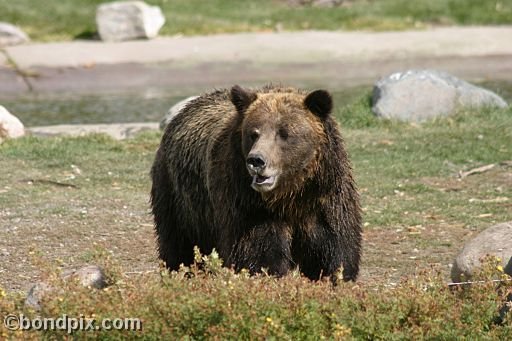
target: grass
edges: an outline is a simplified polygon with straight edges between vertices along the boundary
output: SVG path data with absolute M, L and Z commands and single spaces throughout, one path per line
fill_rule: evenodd
M 249 277 L 219 268 L 220 261 L 214 257 L 197 260 L 207 263 L 204 271 L 194 267 L 170 275 L 157 266 L 152 223 L 148 210 L 149 170 L 160 137 L 160 133 L 145 133 L 131 140 L 116 141 L 101 135 L 72 138 L 25 138 L 7 141 L 0 145 L 0 255 L 0 316 L 14 313 L 35 314 L 23 307 L 23 293 L 31 282 L 44 279 L 63 290 L 49 296 L 41 313 L 43 317 L 81 316 L 100 318 L 135 317 L 143 320 L 143 332 L 114 331 L 75 332 L 75 338 L 97 337 L 105 339 L 144 338 L 231 339 L 239 338 L 300 339 L 454 339 L 464 338 L 509 339 L 512 335 L 512 325 L 509 319 L 502 325 L 494 324 L 508 287 L 485 284 L 462 290 L 448 290 L 449 265 L 465 241 L 492 224 L 512 220 L 512 170 L 504 161 L 512 160 L 512 109 L 502 110 L 462 111 L 453 117 L 439 119 L 420 125 L 378 120 L 371 113 L 366 89 L 351 103 L 336 110 L 352 160 L 364 207 L 364 255 L 360 282 L 343 284 L 333 289 L 328 282 L 312 283 L 294 273 L 280 280 L 265 276 Z M 106 269 L 111 284 L 107 290 L 91 290 L 57 279 L 56 272 L 89 264 L 99 264 Z M 13 333 L 0 326 L 0 338 L 65 338 L 63 331 Z M 493 170 L 459 179 L 457 172 L 492 163 L 498 164 Z M 501 274 L 493 260 L 478 278 L 499 278 Z
M 510 197 L 512 193 L 505 188 L 510 180 L 506 176 L 496 182 L 479 181 L 472 178 L 463 181 L 472 182 L 470 188 L 463 189 L 462 181 L 455 179 L 456 172 L 511 159 L 510 141 L 512 140 L 512 117 L 510 111 L 484 110 L 480 112 L 463 111 L 452 117 L 435 120 L 421 126 L 389 121 L 380 121 L 371 113 L 369 95 L 362 95 L 355 103 L 338 111 L 337 116 L 343 127 L 359 128 L 352 132 L 351 154 L 358 168 L 363 190 L 370 189 L 372 194 L 367 200 L 367 205 L 374 208 L 380 206 L 383 211 L 393 210 L 392 216 L 368 214 L 367 223 L 380 225 L 385 221 L 402 221 L 411 224 L 424 221 L 416 216 L 401 217 L 402 212 L 422 212 L 425 216 L 429 213 L 446 217 L 454 216 L 458 222 L 462 222 L 468 226 L 479 227 L 473 209 L 477 207 L 480 214 L 495 214 L 497 210 L 505 214 L 505 220 L 509 218 L 510 204 L 501 206 L 478 204 L 467 205 L 470 199 L 498 196 Z M 398 197 L 402 197 L 398 205 L 394 200 Z
M 416 1 L 398 0 L 359 0 L 347 1 L 346 5 L 336 8 L 301 7 L 291 6 L 284 0 L 263 0 L 259 1 L 243 0 L 148 0 L 147 3 L 160 6 L 168 20 L 160 33 L 164 35 L 184 34 L 189 35 L 235 32 L 314 29 L 329 30 L 349 29 L 390 30 L 417 28 L 433 25 L 479 25 L 508 24 L 512 23 L 512 2 L 508 0 L 420 0 Z M 95 10 L 97 5 L 107 1 L 99 0 L 51 0 L 45 1 L 19 0 L 0 0 L 0 20 L 10 22 L 20 26 L 36 41 L 69 40 L 77 38 L 92 38 L 95 33 Z

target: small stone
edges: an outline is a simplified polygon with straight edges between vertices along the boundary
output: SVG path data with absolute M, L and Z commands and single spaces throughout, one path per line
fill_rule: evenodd
M 175 104 L 170 108 L 168 112 L 161 121 L 160 124 L 160 129 L 164 130 L 168 123 L 171 122 L 174 117 L 181 112 L 182 108 L 183 110 L 187 104 L 195 99 L 199 97 L 200 96 L 191 96 Z
M 150 6 L 142 1 L 120 1 L 101 4 L 97 9 L 96 16 L 96 21 L 99 34 L 103 41 L 121 41 L 145 38 L 149 39 L 157 36 L 159 31 L 165 22 L 165 18 L 162 13 L 161 9 L 157 6 Z
M 22 44 L 30 41 L 29 36 L 19 28 L 11 24 L 4 22 L 0 22 L 0 47 L 2 47 Z
M 512 221 L 495 225 L 483 231 L 473 239 L 466 243 L 462 251 L 455 258 L 451 272 L 451 277 L 453 282 L 459 282 L 470 279 L 474 272 L 481 264 L 479 260 L 487 255 L 498 257 L 501 261 L 501 265 L 505 273 L 512 275 Z
M 89 287 L 99 289 L 105 288 L 107 286 L 107 282 L 103 270 L 99 267 L 95 265 L 89 265 L 78 270 L 69 275 L 63 277 L 66 279 L 70 278 L 78 280 L 79 283 L 85 287 Z
M 292 6 L 303 6 L 322 7 L 338 7 L 344 4 L 347 0 L 288 0 L 287 3 Z
M 16 117 L 10 113 L 2 106 L 0 106 L 0 143 L 7 138 L 16 138 L 21 137 L 25 135 L 25 130 L 24 126 L 20 120 Z
M 410 122 L 421 122 L 432 118 L 454 114 L 462 107 L 480 108 L 489 106 L 503 108 L 508 106 L 506 102 L 496 94 L 490 91 L 466 82 L 446 73 L 434 70 L 410 70 L 408 71 L 395 73 L 381 79 L 376 83 L 373 90 L 372 109 L 375 114 L 380 117 Z
M 83 286 L 98 289 L 102 289 L 106 287 L 108 283 L 102 269 L 95 265 L 89 265 L 75 271 L 71 270 L 64 271 L 61 276 L 65 280 L 73 279 L 78 281 Z M 33 285 L 29 291 L 25 300 L 25 305 L 36 310 L 41 310 L 41 302 L 45 296 L 55 291 L 55 289 L 45 282 L 40 282 Z
M 313 0 L 312 2 L 311 0 L 311 5 L 314 7 L 337 7 L 341 5 L 345 0 Z
M 41 310 L 41 302 L 45 295 L 49 293 L 54 290 L 46 283 L 44 282 L 39 282 L 32 286 L 27 295 L 25 302 L 25 306 L 26 306 L 35 310 Z

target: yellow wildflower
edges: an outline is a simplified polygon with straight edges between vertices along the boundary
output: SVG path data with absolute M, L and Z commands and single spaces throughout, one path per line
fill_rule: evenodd
M 336 324 L 334 327 L 334 333 L 335 339 L 340 340 L 338 339 L 343 339 L 351 335 L 351 328 L 345 326 L 337 323 Z

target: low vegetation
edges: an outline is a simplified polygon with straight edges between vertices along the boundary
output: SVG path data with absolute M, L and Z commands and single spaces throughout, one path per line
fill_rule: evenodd
M 30 137 L 4 142 L 0 147 L 0 255 L 0 315 L 14 314 L 36 315 L 22 305 L 28 284 L 42 278 L 57 288 L 43 305 L 42 317 L 66 316 L 93 318 L 141 318 L 143 331 L 75 331 L 77 338 L 96 336 L 106 339 L 145 338 L 232 339 L 238 338 L 303 339 L 456 339 L 463 338 L 508 339 L 512 338 L 512 323 L 508 318 L 499 325 L 497 318 L 506 293 L 510 288 L 509 284 L 484 283 L 465 288 L 449 288 L 449 265 L 466 240 L 482 229 L 496 223 L 512 220 L 511 162 L 512 158 L 512 110 L 462 111 L 453 117 L 439 119 L 420 125 L 378 120 L 371 114 L 368 95 L 365 89 L 352 103 L 336 111 L 352 159 L 364 206 L 364 256 L 359 283 L 343 283 L 332 289 L 328 281 L 313 283 L 296 274 L 280 279 L 263 276 L 253 278 L 221 268 L 219 258 L 197 256 L 197 260 L 207 264 L 170 274 L 158 267 L 150 214 L 148 210 L 149 170 L 161 133 L 145 133 L 127 141 L 116 141 L 101 135 L 72 138 L 44 138 Z M 72 282 L 63 282 L 55 275 L 64 270 L 90 263 L 104 266 L 111 286 L 103 290 L 84 289 Z M 0 325 L 0 337 L 63 338 L 67 332 L 53 331 L 12 332 Z M 491 259 L 479 278 L 485 280 L 503 278 L 502 269 Z M 489 172 L 459 178 L 457 173 L 488 164 L 496 164 Z
M 254 31 L 298 30 L 309 29 L 333 30 L 348 29 L 391 30 L 417 28 L 422 28 L 433 25 L 475 25 L 508 24 L 512 23 L 512 2 L 505 0 L 352 0 L 343 1 L 341 6 L 334 8 L 326 8 L 307 6 L 293 6 L 299 1 L 279 0 L 207 0 L 146 0 L 147 3 L 160 6 L 168 20 L 161 33 L 165 35 L 183 34 L 188 35 Z M 101 0 L 51 0 L 43 1 L 21 0 L 0 0 L 1 20 L 19 25 L 35 40 L 70 40 L 76 38 L 93 38 L 95 34 L 95 10 L 97 5 L 107 1 Z
M 66 330 L 11 332 L 0 326 L 0 337 L 61 339 L 71 334 L 75 339 L 96 338 L 114 340 L 143 338 L 150 339 L 241 339 L 306 340 L 330 339 L 339 340 L 366 339 L 398 340 L 405 339 L 509 339 L 512 335 L 512 322 L 508 316 L 499 314 L 506 294 L 512 287 L 487 282 L 466 288 L 448 288 L 437 271 L 432 269 L 420 272 L 403 280 L 395 289 L 370 283 L 343 283 L 333 288 L 329 281 L 314 283 L 294 274 L 280 280 L 266 276 L 250 277 L 244 273 L 236 275 L 231 271 L 220 267 L 219 259 L 214 256 L 204 257 L 199 255 L 195 258 L 202 264 L 201 269 L 196 265 L 171 274 L 164 270 L 150 275 L 127 276 L 114 270 L 109 273 L 111 286 L 103 290 L 93 290 L 81 287 L 75 283 L 53 280 L 52 285 L 62 290 L 45 299 L 42 312 L 36 312 L 25 309 L 25 317 L 33 319 L 57 318 L 63 315 L 91 320 L 98 326 L 103 319 L 137 318 L 140 324 L 129 324 L 142 329 L 132 330 L 75 330 L 70 333 Z M 0 315 L 21 311 L 19 300 L 10 296 L 0 297 Z M 476 279 L 503 278 L 494 261 L 490 260 Z M 108 269 L 117 268 L 111 263 Z

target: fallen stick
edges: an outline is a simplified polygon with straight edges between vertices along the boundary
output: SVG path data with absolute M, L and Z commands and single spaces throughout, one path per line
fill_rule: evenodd
M 497 165 L 495 164 L 490 164 L 488 165 L 487 165 L 476 168 L 470 170 L 465 172 L 461 171 L 459 171 L 458 176 L 462 179 L 470 175 L 481 173 L 488 171 L 492 169 Z
M 73 184 L 65 183 L 60 182 L 51 180 L 43 179 L 22 179 L 24 180 L 19 180 L 19 182 L 34 183 L 40 183 L 44 184 L 53 185 L 61 187 L 76 188 L 76 189 L 79 188 L 79 187 Z
M 493 280 L 484 280 L 474 281 L 456 282 L 448 283 L 447 285 L 450 287 L 456 286 L 460 286 L 477 284 L 496 283 L 504 283 L 512 281 L 512 279 L 497 279 Z

